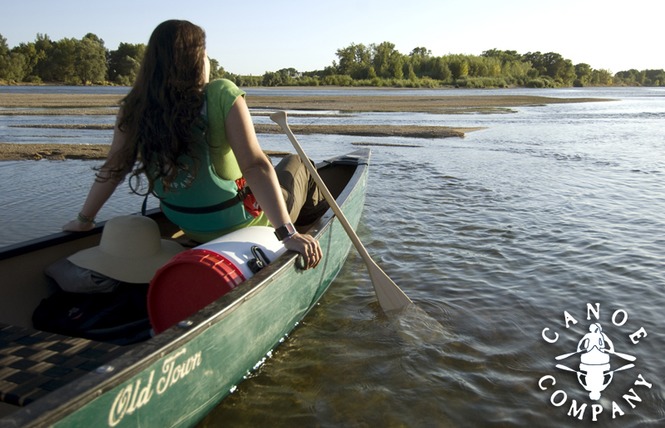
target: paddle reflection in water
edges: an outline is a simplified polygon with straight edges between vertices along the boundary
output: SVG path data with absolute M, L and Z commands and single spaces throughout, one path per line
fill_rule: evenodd
M 430 346 L 444 346 L 452 340 L 453 336 L 443 325 L 416 304 L 411 304 L 401 310 L 388 315 L 391 322 L 400 338 L 405 342 L 415 347 Z

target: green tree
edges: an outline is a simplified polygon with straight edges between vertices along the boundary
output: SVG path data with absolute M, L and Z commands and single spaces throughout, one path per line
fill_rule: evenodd
M 646 69 L 645 72 L 645 84 L 649 86 L 665 86 L 665 71 L 662 69 Z
M 278 73 L 272 72 L 266 72 L 263 76 L 261 81 L 261 85 L 271 87 L 275 86 L 279 86 L 282 84 L 281 77 Z
M 617 83 L 626 85 L 643 86 L 665 86 L 665 70 L 661 69 L 648 69 L 639 71 L 635 69 L 631 69 L 626 71 L 617 72 L 614 77 Z
M 24 82 L 26 75 L 25 73 L 27 61 L 24 55 L 18 52 L 10 52 L 7 63 L 7 72 L 6 79 L 11 81 L 18 82 Z
M 597 70 L 593 69 L 591 79 L 591 84 L 596 85 L 608 86 L 613 84 L 613 77 L 611 73 L 607 70 Z
M 523 85 L 525 84 L 533 70 L 530 63 L 522 61 L 510 61 L 503 64 L 502 69 L 502 75 L 509 81 L 516 84 Z
M 441 57 L 437 57 L 432 60 L 431 75 L 430 77 L 444 82 L 448 82 L 453 78 L 453 74 L 447 62 Z
M 54 47 L 54 43 L 47 34 L 38 34 L 34 43 L 35 57 L 35 63 L 31 74 L 37 76 L 40 80 L 49 81 L 47 78 L 51 73 L 49 56 Z
M 484 62 L 485 62 L 488 72 L 488 77 L 497 77 L 502 75 L 503 65 L 501 60 L 494 58 L 486 58 Z
M 412 81 L 415 81 L 417 78 L 417 76 L 414 70 L 414 67 L 412 63 L 410 61 L 407 65 L 407 78 Z
M 24 81 L 40 82 L 41 80 L 36 74 L 35 68 L 39 61 L 45 58 L 45 51 L 38 51 L 35 43 L 22 43 L 11 51 L 22 54 L 25 59 L 23 76 L 24 74 Z
M 431 65 L 431 58 L 432 54 L 430 50 L 429 50 L 424 47 L 415 47 L 411 52 L 408 57 L 408 61 L 410 64 L 413 71 L 417 77 L 425 76 L 430 74 L 431 70 L 430 63 Z
M 37 52 L 44 51 L 44 58 L 39 60 L 35 68 L 39 77 L 46 82 L 61 82 L 69 84 L 76 84 L 99 83 L 105 80 L 107 73 L 106 51 L 103 41 L 90 32 L 80 40 L 69 38 L 64 38 L 56 42 L 51 42 L 48 36 L 39 36 L 35 44 Z
M 335 74 L 348 75 L 355 79 L 364 79 L 368 77 L 368 73 L 371 62 L 371 52 L 369 48 L 362 44 L 355 44 L 353 43 L 347 47 L 337 50 L 336 54 L 339 60 L 339 64 L 337 65 Z
M 75 39 L 69 38 L 65 38 L 54 42 L 44 61 L 39 63 L 42 69 L 41 74 L 43 80 L 47 82 L 62 82 L 70 84 L 77 84 L 81 82 L 77 77 L 75 67 L 77 46 L 79 42 Z
M 120 43 L 117 50 L 111 51 L 108 57 L 108 80 L 119 85 L 130 86 L 134 83 L 146 48 L 145 44 L 138 44 Z
M 10 49 L 7 43 L 7 39 L 1 34 L 0 35 L 0 57 L 4 57 L 9 54 Z
M 639 86 L 644 84 L 645 73 L 639 71 L 635 69 L 629 69 L 631 70 L 622 71 L 615 74 L 615 78 L 616 78 L 622 83 L 628 85 L 634 85 Z
M 28 75 L 30 69 L 27 55 L 20 49 L 10 49 L 5 38 L 0 34 L 0 80 L 4 80 L 12 82 L 23 82 Z
M 0 34 L 0 79 L 8 79 L 9 60 L 9 55 L 10 51 L 7 42 L 6 38 Z
M 210 58 L 210 66 L 211 72 L 210 79 L 215 79 L 222 78 L 224 77 L 226 73 L 224 69 L 219 63 L 216 59 Z
M 104 82 L 107 74 L 107 60 L 106 62 L 107 53 L 102 40 L 92 33 L 89 33 L 82 38 L 80 42 L 76 44 L 75 49 L 74 67 L 76 76 L 81 84 L 96 83 Z
M 538 74 L 533 71 L 531 63 L 523 59 L 523 56 L 516 51 L 512 50 L 504 50 L 493 49 L 482 52 L 481 56 L 490 59 L 500 61 L 501 72 L 498 74 L 508 82 L 515 84 L 524 84 L 528 79 L 529 72 L 532 72 L 532 76 L 536 76 Z M 496 71 L 496 64 L 493 64 L 492 66 Z
M 576 78 L 573 84 L 574 86 L 581 87 L 587 86 L 590 83 L 592 75 L 592 69 L 590 65 L 585 63 L 575 64 L 575 70 Z
M 282 69 L 276 72 L 267 72 L 263 75 L 262 84 L 264 86 L 287 86 L 296 84 L 297 79 L 301 77 L 301 75 L 298 71 L 293 68 L 288 68 L 286 69 Z
M 545 60 L 541 52 L 537 51 L 538 52 L 528 52 L 521 57 L 526 61 L 530 63 L 537 76 L 542 76 L 547 75 L 547 67 L 545 63 Z
M 532 53 L 530 52 L 523 56 L 523 59 L 530 62 L 535 70 L 537 71 L 539 76 L 547 76 L 565 86 L 571 86 L 576 76 L 574 67 L 571 61 L 563 58 L 560 54 L 551 52 L 544 54 L 537 52 Z
M 469 64 L 466 56 L 462 55 L 449 55 L 446 59 L 450 70 L 452 74 L 452 79 L 459 79 L 467 77 L 469 74 Z
M 491 58 L 495 58 L 501 61 L 503 64 L 522 61 L 521 55 L 514 50 L 510 50 L 506 51 L 496 49 L 493 49 L 482 52 L 481 56 Z
M 465 59 L 468 65 L 468 75 L 474 77 L 497 77 L 501 75 L 501 61 L 498 59 L 493 57 L 477 56 L 467 56 Z
M 372 64 L 378 77 L 385 78 L 395 78 L 399 79 L 403 78 L 403 72 L 402 68 L 403 62 L 402 54 L 395 50 L 395 44 L 388 42 L 384 42 L 378 45 L 372 45 L 373 56 L 372 60 Z
M 390 65 L 389 70 L 390 68 L 390 77 L 397 79 L 403 79 L 404 77 L 403 67 L 404 63 L 403 55 L 395 51 L 391 56 L 389 61 Z
M 21 52 L 10 51 L 9 47 L 5 38 L 0 34 L 0 80 L 19 82 L 23 81 L 25 76 L 26 64 L 26 58 Z
M 369 79 L 374 79 L 378 77 L 375 70 L 373 66 L 369 66 L 367 77 Z
M 572 85 L 576 76 L 574 66 L 571 61 L 563 58 L 560 54 L 551 52 L 544 55 L 548 65 L 547 67 L 548 75 L 552 78 L 561 82 L 566 86 Z

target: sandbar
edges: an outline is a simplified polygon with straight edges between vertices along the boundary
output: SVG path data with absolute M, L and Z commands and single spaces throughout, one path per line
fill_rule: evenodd
M 459 96 L 403 95 L 375 95 L 365 94 L 360 90 L 360 95 L 287 96 L 281 95 L 253 95 L 247 97 L 247 102 L 254 115 L 266 115 L 275 110 L 288 110 L 291 116 L 297 116 L 301 112 L 314 121 L 315 117 L 366 112 L 414 112 L 436 114 L 506 114 L 514 112 L 514 108 L 526 106 L 542 106 L 550 104 L 607 101 L 607 99 L 585 98 L 564 98 L 522 95 L 508 95 L 500 94 Z M 114 115 L 123 95 L 111 94 L 78 94 L 0 93 L 0 116 L 5 115 Z M 480 129 L 441 126 L 337 125 L 291 125 L 294 134 L 325 134 L 367 137 L 442 138 L 454 137 L 463 138 L 466 133 Z M 17 144 L 0 141 L 0 160 L 43 159 L 104 159 L 108 153 L 109 145 L 63 144 Z M 70 125 L 41 124 L 28 127 L 109 130 L 112 124 Z M 256 133 L 282 133 L 276 124 L 256 124 Z M 277 151 L 272 155 L 281 155 Z

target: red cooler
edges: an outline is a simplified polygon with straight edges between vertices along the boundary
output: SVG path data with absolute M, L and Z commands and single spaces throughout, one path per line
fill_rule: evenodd
M 287 250 L 276 237 L 272 227 L 252 226 L 235 231 L 207 243 L 185 251 L 173 257 L 168 263 L 158 270 L 150 284 L 148 295 L 148 310 L 151 323 L 156 333 L 160 333 L 180 321 L 185 319 L 230 291 L 249 278 L 266 262 L 271 262 Z

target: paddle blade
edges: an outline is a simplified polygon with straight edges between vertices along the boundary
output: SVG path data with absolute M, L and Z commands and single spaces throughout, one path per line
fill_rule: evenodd
M 392 280 L 379 266 L 374 263 L 367 263 L 367 265 L 371 280 L 381 308 L 386 312 L 396 310 L 400 310 L 413 303 L 409 298 Z
M 612 354 L 628 361 L 635 361 L 636 359 L 636 357 L 634 356 L 618 352 L 607 350 L 604 351 L 611 354 Z
M 581 374 L 579 373 L 583 374 L 583 373 L 576 370 L 568 367 L 561 364 L 557 364 L 555 367 L 562 370 L 576 373 Z
M 625 370 L 635 367 L 635 365 L 631 363 L 618 368 L 612 371 L 615 372 Z
M 575 352 L 574 352 L 557 356 L 556 358 L 555 356 L 555 360 L 560 360 L 568 358 L 581 352 L 584 352 L 582 351 L 577 351 Z

